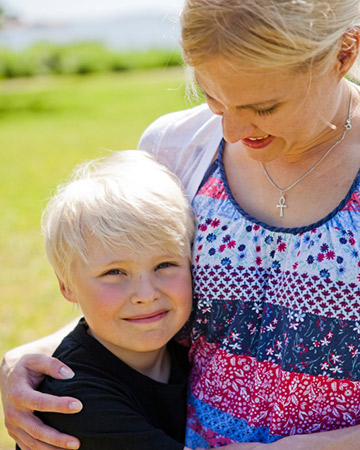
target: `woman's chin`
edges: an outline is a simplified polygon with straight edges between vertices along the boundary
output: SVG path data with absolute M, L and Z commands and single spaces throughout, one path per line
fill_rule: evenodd
M 270 145 L 262 148 L 252 148 L 242 143 L 248 157 L 256 161 L 262 162 L 264 163 L 271 162 L 275 160 L 284 155 L 284 147 L 280 148 L 279 146 Z

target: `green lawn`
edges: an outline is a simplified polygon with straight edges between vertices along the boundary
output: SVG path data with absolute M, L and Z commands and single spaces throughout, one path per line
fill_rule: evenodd
M 74 318 L 78 313 L 59 295 L 54 275 L 45 258 L 39 226 L 41 211 L 47 198 L 58 182 L 68 175 L 75 164 L 102 154 L 108 149 L 113 150 L 135 148 L 142 132 L 155 118 L 164 113 L 189 107 L 184 95 L 184 75 L 182 69 L 158 69 L 158 70 L 80 77 L 57 77 L 3 81 L 0 87 L 0 200 L 2 219 L 0 225 L 0 282 L 2 295 L 0 305 L 0 355 L 9 348 L 47 334 Z M 0 450 L 13 449 L 12 441 L 7 437 L 0 416 Z

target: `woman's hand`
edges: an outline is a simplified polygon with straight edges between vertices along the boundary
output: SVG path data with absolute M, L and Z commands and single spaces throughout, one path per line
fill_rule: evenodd
M 39 354 L 33 354 L 24 356 L 19 359 L 15 351 L 7 353 L 2 362 L 0 373 L 1 392 L 5 418 L 5 424 L 11 437 L 18 443 L 22 450 L 33 450 L 76 449 L 80 446 L 79 440 L 71 436 L 65 435 L 45 425 L 33 414 L 33 410 L 70 414 L 78 412 L 82 409 L 82 403 L 75 399 L 68 397 L 57 397 L 41 393 L 34 390 L 40 383 L 46 375 L 59 379 L 68 379 L 73 377 L 74 373 L 65 365 L 55 358 Z
M 289 450 L 287 449 L 296 450 L 360 450 L 360 425 L 354 426 L 331 431 L 319 432 L 311 434 L 296 435 L 287 437 L 276 442 L 270 445 L 269 450 Z
M 221 448 L 227 450 L 290 450 L 360 450 L 360 425 L 355 426 L 331 431 L 330 431 L 290 436 L 269 444 L 255 443 L 231 444 Z

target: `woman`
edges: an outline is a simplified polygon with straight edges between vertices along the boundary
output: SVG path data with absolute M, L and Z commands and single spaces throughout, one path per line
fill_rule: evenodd
M 216 447 L 238 442 L 234 449 L 260 449 L 265 443 L 276 449 L 357 448 L 360 434 L 360 369 L 358 352 L 360 335 L 360 266 L 359 262 L 360 222 L 360 154 L 358 147 L 360 136 L 359 89 L 343 77 L 354 68 L 359 46 L 360 2 L 352 0 L 187 0 L 182 16 L 182 42 L 185 58 L 209 105 L 159 118 L 144 134 L 139 147 L 152 152 L 179 175 L 192 199 L 199 226 L 193 249 L 193 274 L 196 305 L 192 324 L 191 373 L 186 446 Z M 3 385 L 14 392 L 13 383 L 26 393 L 5 401 L 10 433 L 25 444 L 23 448 L 34 448 L 34 437 L 64 448 L 66 439 L 51 431 L 46 434 L 35 428 L 27 409 L 53 409 L 69 413 L 66 401 L 42 399 L 25 384 L 23 372 L 57 374 L 61 365 L 42 356 L 19 364 Z M 12 364 L 4 362 L 3 377 L 12 371 Z M 40 448 L 53 448 L 43 444 Z

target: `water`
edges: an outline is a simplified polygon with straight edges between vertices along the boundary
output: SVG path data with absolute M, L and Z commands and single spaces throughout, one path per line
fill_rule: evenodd
M 39 42 L 45 41 L 55 43 L 68 43 L 89 40 L 102 42 L 110 48 L 126 50 L 157 48 L 179 48 L 180 29 L 179 18 L 174 14 L 157 13 L 119 15 L 115 18 L 109 19 L 90 20 L 79 22 L 54 24 L 13 26 L 0 30 L 0 46 L 15 49 L 22 49 Z

